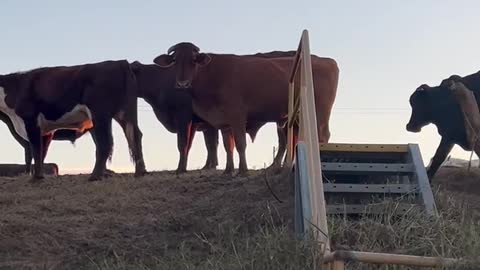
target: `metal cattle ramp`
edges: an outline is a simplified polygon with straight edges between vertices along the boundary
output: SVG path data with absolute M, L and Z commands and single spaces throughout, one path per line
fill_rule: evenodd
M 400 214 L 414 208 L 419 208 L 430 215 L 436 215 L 437 212 L 432 192 L 419 149 L 418 144 L 342 144 L 331 143 L 320 145 L 321 166 L 323 187 L 327 214 L 381 214 L 392 210 L 390 202 L 394 202 L 396 213 Z M 308 177 L 306 171 L 306 145 L 300 141 L 296 149 L 295 166 L 296 208 L 297 214 L 306 217 L 310 216 L 308 192 Z

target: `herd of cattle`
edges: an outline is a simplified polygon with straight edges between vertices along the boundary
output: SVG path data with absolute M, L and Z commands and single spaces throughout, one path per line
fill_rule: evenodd
M 246 55 L 202 53 L 198 47 L 191 43 L 183 42 L 173 46 L 165 53 L 153 59 L 154 64 L 143 64 L 137 61 L 130 63 L 126 60 L 110 61 L 73 66 L 44 67 L 0 76 L 0 120 L 5 122 L 13 136 L 25 149 L 26 172 L 31 172 L 32 157 L 34 161 L 32 180 L 42 179 L 44 175 L 44 160 L 52 140 L 67 140 L 73 142 L 90 131 L 96 147 L 96 161 L 89 180 L 99 180 L 107 174 L 106 163 L 113 152 L 112 120 L 118 122 L 124 131 L 135 168 L 135 176 L 141 176 L 147 173 L 142 150 L 142 133 L 137 122 L 137 98 L 142 98 L 152 106 L 155 115 L 168 131 L 177 134 L 177 144 L 180 155 L 177 172 L 186 172 L 188 154 L 196 131 L 203 131 L 207 153 L 207 160 L 203 169 L 217 168 L 218 133 L 221 132 L 227 157 L 225 173 L 233 173 L 233 151 L 236 147 L 239 157 L 239 174 L 247 174 L 248 168 L 245 154 L 247 133 L 254 142 L 257 132 L 267 122 L 277 123 L 278 151 L 271 168 L 279 168 L 286 150 L 286 122 L 288 115 L 288 79 L 295 51 L 276 51 Z M 477 144 L 468 139 L 462 110 L 452 93 L 452 89 L 461 84 L 475 93 L 476 100 L 480 101 L 480 72 L 464 77 L 452 76 L 434 88 L 422 84 L 410 97 L 412 114 L 406 130 L 418 133 L 423 126 L 432 123 L 437 126 L 442 139 L 428 170 L 429 178 L 433 176 L 454 145 L 458 144 L 469 151 Z M 334 59 L 312 55 L 312 64 L 319 143 L 327 143 L 330 137 L 329 120 L 336 94 L 339 76 L 339 69 Z
M 25 72 L 18 72 L 0 76 L 0 118 L 6 123 L 14 137 L 25 149 L 26 170 L 30 173 L 32 157 L 34 161 L 32 180 L 42 179 L 44 175 L 43 163 L 51 140 L 68 140 L 73 142 L 87 132 L 91 133 L 96 149 L 96 161 L 89 180 L 99 180 L 107 174 L 106 163 L 111 156 L 113 148 L 112 119 L 120 124 L 127 139 L 131 157 L 135 165 L 135 176 L 143 176 L 146 172 L 142 148 L 142 133 L 137 124 L 137 98 L 142 98 L 151 105 L 156 116 L 169 132 L 177 133 L 177 143 L 180 156 L 177 172 L 186 172 L 188 153 L 196 131 L 203 131 L 208 155 L 204 169 L 217 168 L 218 133 L 220 129 L 227 155 L 226 173 L 233 173 L 233 149 L 237 149 L 240 158 L 239 173 L 244 175 L 248 170 L 245 154 L 247 132 L 254 141 L 256 133 L 267 122 L 277 122 L 278 130 L 279 150 L 272 166 L 279 167 L 286 149 L 286 131 L 285 124 L 288 112 L 288 82 L 290 67 L 295 51 L 260 53 L 249 55 L 207 54 L 201 53 L 198 47 L 190 43 L 180 43 L 171 47 L 168 52 L 155 58 L 153 64 L 130 63 L 125 60 L 103 62 L 74 66 L 43 67 Z M 321 142 L 327 142 L 330 135 L 328 122 L 336 94 L 339 70 L 334 59 L 311 56 L 316 96 L 319 138 Z

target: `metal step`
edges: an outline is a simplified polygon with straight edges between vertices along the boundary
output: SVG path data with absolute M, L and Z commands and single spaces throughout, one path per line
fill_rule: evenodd
M 409 164 L 403 163 L 399 164 L 379 163 L 344 163 L 346 162 L 338 163 L 333 163 L 327 162 L 322 164 L 322 171 L 326 173 L 345 173 L 368 174 L 379 174 L 377 173 L 386 174 L 407 174 L 415 172 L 414 164 Z
M 320 152 L 324 195 L 326 203 L 327 214 L 344 214 L 381 213 L 390 214 L 390 210 L 383 205 L 385 201 L 394 202 L 399 207 L 395 213 L 399 214 L 410 209 L 423 209 L 427 214 L 436 215 L 436 208 L 432 193 L 418 146 L 414 144 L 397 145 L 353 144 L 322 144 L 320 148 Z M 297 146 L 295 164 L 296 162 L 296 179 L 296 197 L 304 197 L 302 202 L 296 199 L 298 207 L 304 207 L 303 211 L 307 213 L 311 211 L 309 203 L 309 195 L 302 195 L 309 192 L 308 175 L 306 165 L 306 145 L 300 142 Z
M 393 213 L 398 214 L 402 214 L 408 211 L 412 211 L 413 210 L 417 211 L 420 207 L 420 206 L 413 204 L 400 204 L 392 206 L 388 205 L 362 205 L 356 204 L 354 205 L 327 205 L 327 214 L 374 214 L 378 215 L 379 214 L 383 214 L 387 212 L 393 214 Z
M 410 184 L 344 184 L 328 183 L 324 183 L 324 192 L 327 193 L 398 193 L 402 194 L 407 193 L 418 193 L 419 189 L 418 185 Z

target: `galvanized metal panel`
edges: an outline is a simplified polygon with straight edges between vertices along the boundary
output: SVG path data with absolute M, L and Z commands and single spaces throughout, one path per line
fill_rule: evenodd
M 302 197 L 299 170 L 295 168 L 294 177 L 295 199 L 295 205 L 294 209 L 295 213 L 295 231 L 298 239 L 303 239 L 304 231 L 305 233 L 304 218 L 303 214 Z M 296 163 L 298 167 L 298 162 L 296 162 Z
M 415 170 L 415 178 L 419 187 L 420 191 L 420 196 L 425 208 L 426 212 L 431 215 L 438 215 L 433 195 L 428 177 L 425 168 L 421 155 L 418 144 L 409 144 L 409 150 L 410 154 Z
M 397 152 L 408 153 L 408 145 L 402 144 L 352 144 L 332 143 L 329 143 L 320 145 L 320 151 L 330 151 L 353 152 Z
M 389 184 L 385 185 L 377 184 L 342 184 L 328 183 L 324 183 L 324 192 L 337 193 L 402 193 L 400 194 L 409 193 L 418 193 L 418 185 L 402 184 Z
M 299 192 L 301 199 L 301 203 L 302 213 L 301 211 L 302 219 L 302 223 L 300 229 L 301 229 L 301 233 L 305 233 L 307 226 L 305 226 L 306 223 L 311 222 L 312 218 L 312 210 L 310 196 L 310 189 L 309 185 L 308 172 L 306 158 L 306 153 L 305 144 L 302 142 L 297 143 L 296 164 L 296 170 L 298 174 L 299 184 Z
M 331 163 L 326 162 L 322 163 L 323 172 L 361 173 L 371 173 L 375 172 L 384 173 L 411 173 L 415 172 L 414 164 L 404 163 L 395 164 L 385 163 Z

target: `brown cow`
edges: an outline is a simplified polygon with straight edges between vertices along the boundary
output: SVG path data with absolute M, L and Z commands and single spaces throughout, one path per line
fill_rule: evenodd
M 142 135 L 137 123 L 137 91 L 135 77 L 127 61 L 109 61 L 68 67 L 64 66 L 41 68 L 21 73 L 16 73 L 0 76 L 0 107 L 13 119 L 17 119 L 25 129 L 25 134 L 21 137 L 27 138 L 31 146 L 35 163 L 32 180 L 43 179 L 43 157 L 45 153 L 46 147 L 58 129 L 67 128 L 83 132 L 90 130 L 96 146 L 96 163 L 89 180 L 99 180 L 104 176 L 107 160 L 111 155 L 113 147 L 112 126 L 113 117 L 121 125 L 126 135 L 132 158 L 135 163 L 135 175 L 139 176 L 146 173 L 141 144 Z M 48 127 L 43 125 L 48 122 Z
M 292 62 L 290 58 L 266 58 L 251 56 L 241 56 L 229 54 L 207 54 L 199 52 L 199 48 L 191 43 L 180 43 L 171 47 L 166 54 L 155 57 L 154 62 L 158 65 L 165 68 L 173 66 L 176 72 L 176 80 L 175 87 L 182 89 L 193 87 L 191 91 L 193 108 L 195 113 L 215 127 L 220 128 L 231 128 L 240 159 L 239 170 L 240 174 L 246 174 L 248 170 L 245 154 L 246 147 L 245 130 L 247 122 L 276 122 L 285 121 L 288 111 L 288 86 L 289 68 Z M 313 56 L 312 61 L 315 89 L 315 96 L 318 134 L 320 143 L 328 142 L 330 135 L 328 123 L 332 107 L 335 99 L 339 72 L 336 61 L 332 59 Z M 226 172 L 233 171 L 233 163 L 227 164 Z
M 178 166 L 176 172 L 181 173 L 186 172 L 188 155 L 196 131 L 203 131 L 206 146 L 208 154 L 206 164 L 202 169 L 214 169 L 218 164 L 217 147 L 218 149 L 218 129 L 213 127 L 199 117 L 193 112 L 191 95 L 186 91 L 179 91 L 173 87 L 175 80 L 175 74 L 173 69 L 166 70 L 156 65 L 146 65 L 136 61 L 131 64 L 132 71 L 136 76 L 136 80 L 138 84 L 139 96 L 152 106 L 154 112 L 157 118 L 164 126 L 169 131 L 177 134 L 177 145 L 180 155 Z M 249 123 L 247 127 L 247 132 L 254 142 L 257 131 L 266 123 Z M 233 152 L 233 149 L 229 149 L 230 143 L 224 143 L 227 152 Z

